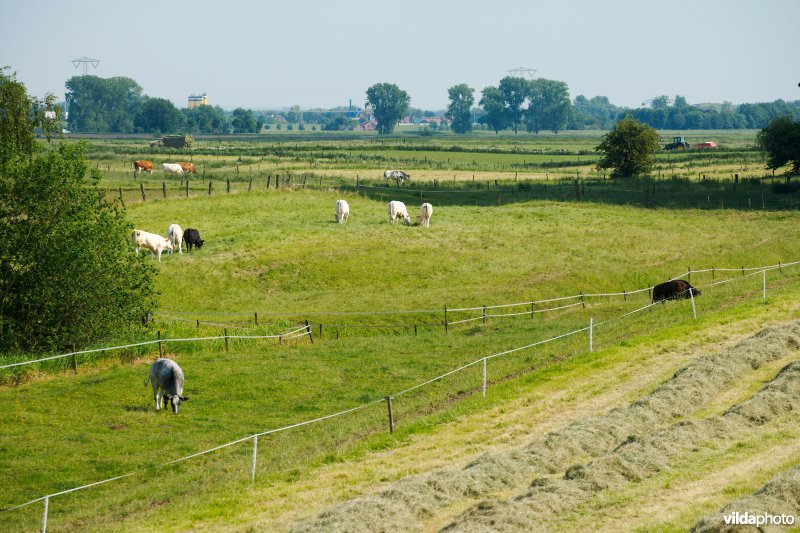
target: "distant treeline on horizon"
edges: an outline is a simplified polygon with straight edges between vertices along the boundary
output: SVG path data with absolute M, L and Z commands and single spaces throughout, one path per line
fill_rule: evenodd
M 71 77 L 66 83 L 67 93 L 63 106 L 66 113 L 65 128 L 73 132 L 94 133 L 154 133 L 231 134 L 256 133 L 270 129 L 338 131 L 356 128 L 370 118 L 359 108 L 343 108 L 303 110 L 297 104 L 289 109 L 257 111 L 241 108 L 227 111 L 218 106 L 208 105 L 179 109 L 169 100 L 145 95 L 136 81 L 126 77 L 102 78 L 88 75 Z M 629 108 L 613 105 L 605 95 L 590 98 L 580 95 L 570 101 L 566 92 L 543 104 L 543 109 L 559 107 L 557 116 L 564 117 L 542 128 L 528 123 L 527 131 L 552 130 L 610 130 L 618 120 L 629 116 L 656 129 L 680 130 L 725 129 L 758 129 L 766 127 L 773 118 L 783 116 L 800 119 L 800 100 L 789 102 L 779 100 L 768 103 L 750 103 L 735 105 L 730 103 L 691 105 L 681 96 L 671 97 L 663 96 L 648 101 L 649 107 Z M 405 120 L 432 130 L 448 130 L 447 120 L 442 120 L 444 110 L 430 111 L 411 107 Z M 499 123 L 483 105 L 473 106 L 474 129 L 502 130 L 513 129 L 512 123 Z M 565 88 L 565 82 L 552 82 Z M 525 130 L 524 119 L 518 126 Z

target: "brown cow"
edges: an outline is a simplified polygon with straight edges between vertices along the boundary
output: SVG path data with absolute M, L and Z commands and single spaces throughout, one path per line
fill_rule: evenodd
M 152 162 L 148 160 L 139 160 L 133 162 L 134 172 L 135 175 L 142 171 L 152 174 L 153 166 Z
M 692 287 L 688 282 L 678 279 L 662 283 L 654 286 L 653 291 L 653 303 L 671 299 L 690 298 L 690 294 L 694 296 L 698 296 L 702 293 L 699 289 Z
M 189 172 L 195 174 L 196 174 L 196 170 L 194 165 L 193 163 L 185 162 L 178 162 L 179 166 L 180 165 L 184 172 Z

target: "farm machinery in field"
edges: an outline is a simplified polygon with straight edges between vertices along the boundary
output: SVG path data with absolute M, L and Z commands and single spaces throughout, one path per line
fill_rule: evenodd
M 683 136 L 677 136 L 673 138 L 673 142 L 666 144 L 664 147 L 665 150 L 683 150 L 692 148 L 688 142 L 687 143 Z

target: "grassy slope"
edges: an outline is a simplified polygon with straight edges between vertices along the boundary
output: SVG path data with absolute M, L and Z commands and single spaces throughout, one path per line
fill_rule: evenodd
M 651 211 L 621 207 L 535 203 L 486 208 L 452 206 L 436 210 L 431 229 L 391 227 L 384 220 L 384 202 L 348 196 L 353 214 L 346 227 L 332 224 L 335 192 L 300 191 L 152 202 L 132 207 L 128 214 L 137 227 L 162 232 L 171 221 L 199 228 L 208 244 L 199 253 L 163 259 L 159 281 L 164 308 L 193 313 L 299 313 L 312 309 L 335 310 L 417 308 L 498 303 L 574 293 L 637 288 L 682 271 L 686 265 L 764 264 L 795 259 L 796 244 L 786 230 L 796 217 L 794 213 Z M 278 349 L 267 345 L 241 344 L 228 356 L 217 346 L 174 354 L 193 373 L 187 383 L 191 400 L 180 417 L 156 416 L 146 410 L 148 393 L 140 386 L 147 372 L 144 363 L 89 370 L 77 376 L 50 377 L 15 389 L 0 389 L 0 404 L 13 407 L 0 437 L 3 505 L 154 464 L 262 430 L 313 417 L 374 399 L 483 355 L 540 338 L 541 331 L 529 325 L 515 329 L 493 324 L 446 337 L 437 331 L 415 337 L 358 338 Z M 166 528 L 168 515 L 159 508 L 187 510 L 185 527 L 208 520 L 226 523 L 237 513 L 262 521 L 253 501 L 284 499 L 295 502 L 275 511 L 290 515 L 308 511 L 308 502 L 297 502 L 294 493 L 317 475 L 308 469 L 322 458 L 334 463 L 343 457 L 308 444 L 298 452 L 285 441 L 275 439 L 273 455 L 265 456 L 265 484 L 248 490 L 240 485 L 248 450 L 225 452 L 206 462 L 204 472 L 193 466 L 180 466 L 164 484 L 174 493 L 151 502 L 136 482 L 65 498 L 63 506 L 53 504 L 53 524 L 85 519 L 97 527 L 128 518 L 124 527 L 143 527 L 153 519 Z M 538 389 L 547 378 L 564 383 L 593 382 L 591 372 L 542 360 L 543 371 L 496 394 L 497 409 L 515 412 L 520 393 L 544 399 L 555 389 Z M 373 457 L 365 452 L 408 442 L 402 431 L 396 438 L 373 437 L 362 444 L 348 436 L 354 428 L 385 423 L 379 409 L 358 423 L 327 426 L 323 434 L 342 433 L 331 445 L 347 457 Z M 593 368 L 608 368 L 609 384 L 588 388 L 592 399 L 613 391 L 611 384 L 635 381 L 637 352 L 614 349 L 594 360 Z M 433 431 L 445 438 L 435 426 L 484 407 L 476 398 L 444 415 L 410 425 L 415 434 Z M 668 361 L 656 356 L 646 368 L 650 379 L 635 385 L 646 388 L 673 371 L 681 353 Z M 744 316 L 763 316 L 757 320 L 782 320 L 795 311 L 782 304 L 776 308 L 750 305 Z M 363 487 L 345 482 L 351 492 L 399 474 L 383 472 L 374 463 Z M 586 411 L 581 393 L 570 386 L 564 393 L 564 405 L 574 405 L 576 417 Z M 714 337 L 738 311 L 721 312 L 703 337 Z M 466 384 L 457 381 L 441 387 L 437 393 L 453 393 L 474 386 L 474 374 Z M 656 347 L 683 330 L 649 336 Z M 658 328 L 658 320 L 651 317 L 638 326 L 640 332 Z M 479 449 L 480 443 L 453 452 L 462 458 Z M 202 479 L 202 490 L 189 491 L 185 487 Z M 538 362 L 529 358 L 511 372 Z M 311 431 L 304 438 L 312 442 L 320 436 Z M 523 435 L 498 423 L 498 430 Z M 596 401 L 608 406 L 618 396 Z M 786 287 L 782 299 L 798 292 Z M 542 417 L 544 427 L 558 422 Z M 732 332 L 744 331 L 738 320 Z

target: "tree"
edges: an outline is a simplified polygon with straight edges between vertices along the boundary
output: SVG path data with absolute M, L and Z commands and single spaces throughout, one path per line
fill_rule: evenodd
M 474 102 L 474 89 L 463 83 L 449 88 L 448 92 L 450 103 L 445 115 L 451 122 L 451 128 L 454 133 L 463 134 L 472 131 L 472 118 L 471 109 Z
M 287 121 L 291 124 L 298 124 L 303 122 L 303 113 L 299 105 L 293 105 L 287 113 L 286 116 Z
M 124 208 L 120 203 L 106 201 L 104 192 L 98 187 L 99 171 L 90 169 L 84 155 L 84 144 L 62 144 L 45 151 L 36 142 L 30 143 L 37 115 L 34 111 L 23 121 L 18 110 L 38 108 L 37 101 L 27 96 L 24 86 L 13 77 L 0 73 L 0 228 L 0 350 L 45 350 L 70 348 L 95 341 L 113 332 L 120 332 L 137 323 L 154 304 L 154 268 L 145 256 L 137 258 L 133 253 L 130 237 L 131 225 L 126 221 Z
M 183 109 L 187 129 L 191 133 L 201 133 L 224 134 L 228 132 L 229 127 L 229 123 L 222 109 L 218 106 L 203 105 L 190 109 Z
M 235 133 L 257 133 L 260 128 L 253 112 L 243 108 L 237 108 L 232 111 L 231 126 Z
M 760 148 L 767 153 L 767 168 L 775 170 L 789 164 L 791 165 L 790 174 L 800 174 L 800 120 L 796 121 L 787 116 L 775 118 L 757 134 L 757 142 Z
M 485 123 L 497 134 L 501 130 L 506 129 L 508 123 L 503 94 L 498 87 L 490 86 L 483 89 L 481 101 L 479 103 L 483 108 L 484 114 L 481 120 Z
M 367 95 L 366 106 L 372 107 L 375 118 L 377 122 L 377 127 L 379 134 L 391 134 L 395 126 L 399 122 L 409 109 L 410 101 L 410 96 L 396 85 L 387 83 L 379 83 L 369 87 L 366 93 Z
M 513 127 L 515 135 L 518 131 L 519 126 L 522 122 L 524 111 L 522 107 L 529 95 L 530 87 L 526 79 L 510 76 L 501 79 L 498 87 L 503 97 L 505 107 L 505 111 L 508 121 Z
M 140 108 L 139 112 L 133 124 L 141 131 L 153 133 L 166 133 L 178 131 L 182 126 L 184 119 L 182 114 L 174 105 L 171 101 L 161 98 L 148 98 L 146 97 Z
M 138 113 L 142 100 L 142 88 L 132 79 L 125 77 L 103 78 L 85 75 L 73 77 L 66 82 L 67 93 L 66 97 L 69 102 L 68 128 L 74 131 L 106 133 L 126 133 L 134 131 L 134 118 Z
M 656 130 L 630 117 L 627 117 L 617 123 L 609 133 L 605 134 L 601 143 L 594 149 L 604 155 L 596 167 L 600 169 L 612 168 L 612 177 L 627 177 L 647 174 L 652 170 L 655 160 L 655 154 L 660 148 L 658 134 Z
M 529 106 L 525 112 L 526 126 L 527 130 L 538 132 L 546 128 L 556 133 L 566 127 L 572 111 L 572 107 L 569 97 L 569 92 L 567 84 L 563 82 L 540 78 L 529 82 Z

